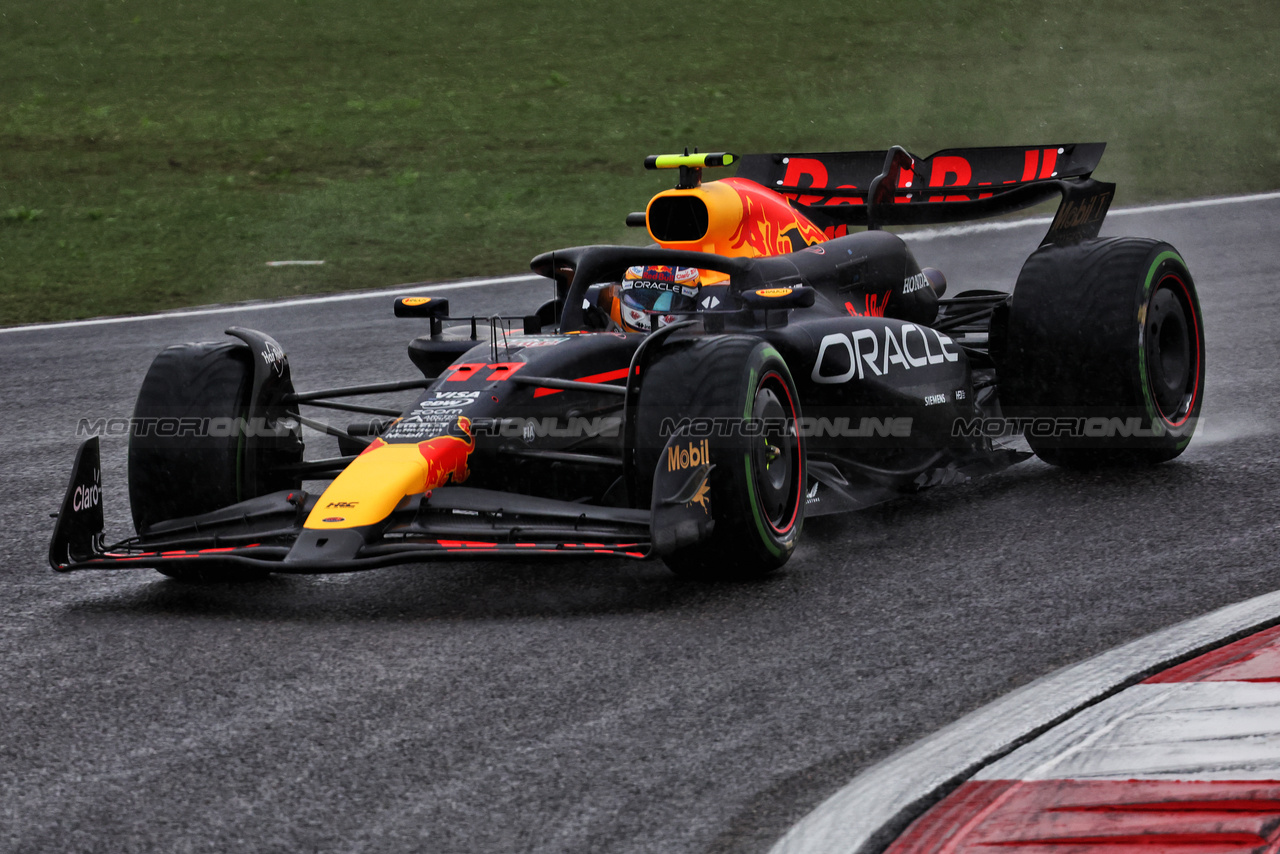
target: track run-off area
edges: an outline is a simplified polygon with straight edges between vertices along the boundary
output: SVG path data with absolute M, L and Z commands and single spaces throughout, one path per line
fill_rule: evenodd
M 551 285 L 530 275 L 0 330 L 0 493 L 0 721 L 0 852 L 416 852 L 765 852 L 803 817 L 865 769 L 1037 678 L 1188 619 L 1280 588 L 1276 368 L 1280 360 L 1280 290 L 1274 279 L 1280 193 L 1112 211 L 1102 233 L 1158 237 L 1178 247 L 1196 279 L 1206 323 L 1207 388 L 1199 435 L 1175 462 L 1140 471 L 1065 472 L 1032 460 L 985 479 L 904 498 L 857 514 L 811 520 L 795 557 L 778 575 L 754 584 L 712 586 L 677 580 L 659 562 L 437 563 L 326 577 L 284 577 L 243 585 L 182 585 L 150 571 L 54 574 L 44 555 L 84 419 L 127 419 L 151 358 L 171 342 L 218 339 L 233 324 L 265 330 L 288 349 L 297 389 L 414 378 L 405 348 L 422 323 L 391 316 L 392 296 L 424 292 L 449 297 L 454 314 L 525 314 L 546 299 Z M 920 262 L 946 272 L 950 295 L 971 288 L 1008 288 L 1049 223 L 1042 218 L 905 234 Z M 103 438 L 103 481 L 109 538 L 129 533 L 123 436 Z

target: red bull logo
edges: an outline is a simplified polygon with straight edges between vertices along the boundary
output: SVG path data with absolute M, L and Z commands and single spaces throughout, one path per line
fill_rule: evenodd
M 761 257 L 790 253 L 827 240 L 826 234 L 789 206 L 780 197 L 752 182 L 736 179 L 724 179 L 720 182 L 731 186 L 738 195 L 742 206 L 738 227 L 730 239 L 730 254 Z
M 468 458 L 474 450 L 474 442 L 470 419 L 460 416 L 457 420 L 457 428 L 464 434 L 465 438 L 446 434 L 418 443 L 418 449 L 426 462 L 426 472 L 423 491 L 429 491 L 450 482 L 460 484 L 469 478 Z
M 846 301 L 844 305 L 849 315 L 859 317 L 884 317 L 891 292 L 887 291 L 878 297 L 873 293 L 865 294 L 865 307 L 861 310 L 850 301 Z

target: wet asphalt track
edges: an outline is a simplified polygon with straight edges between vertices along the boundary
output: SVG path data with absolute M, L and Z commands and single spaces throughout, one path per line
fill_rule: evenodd
M 1277 437 L 1280 288 L 1275 273 L 1280 200 L 1113 217 L 1107 232 L 1161 236 L 1179 246 L 1196 277 L 1206 317 L 1209 369 L 1203 435 L 1178 462 L 1138 473 L 1066 473 L 1033 461 L 986 480 L 807 525 L 803 546 L 784 572 L 762 583 L 714 588 L 677 581 L 656 563 L 426 564 L 336 577 L 278 578 L 246 587 L 186 587 L 150 572 L 56 575 L 44 564 L 48 533 L 70 466 L 80 417 L 127 417 L 149 359 L 168 342 L 212 338 L 235 322 L 271 331 L 290 351 L 298 387 L 412 377 L 404 347 L 416 324 L 390 317 L 390 299 L 99 326 L 0 333 L 0 544 L 0 852 L 764 851 L 784 830 L 861 769 L 1020 684 L 1159 628 L 1280 586 Z M 1008 284 L 1042 230 L 1015 230 L 919 243 L 918 259 L 947 271 L 955 289 Z M 543 299 L 542 286 L 509 283 L 453 293 L 455 310 L 522 312 Z M 125 533 L 124 439 L 103 441 L 108 526 Z

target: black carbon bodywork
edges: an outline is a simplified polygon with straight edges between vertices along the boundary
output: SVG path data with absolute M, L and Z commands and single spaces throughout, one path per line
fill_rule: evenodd
M 980 412 L 971 357 L 976 347 L 931 326 L 947 310 L 901 238 L 874 230 L 843 237 L 803 251 L 771 258 L 739 259 L 634 247 L 589 247 L 556 252 L 555 264 L 574 271 L 573 286 L 564 289 L 565 306 L 578 306 L 595 283 L 612 280 L 633 263 L 697 266 L 730 274 L 729 282 L 706 288 L 719 308 L 697 311 L 652 335 L 593 328 L 586 312 L 565 311 L 553 327 L 530 335 L 497 321 L 444 323 L 440 333 L 412 341 L 412 361 L 427 372 L 418 401 L 397 416 L 347 436 L 347 448 L 360 451 L 374 438 L 386 444 L 424 443 L 446 434 L 464 415 L 474 440 L 467 482 L 406 498 L 378 525 L 321 533 L 304 527 L 319 498 L 298 488 L 265 495 L 198 517 L 163 522 L 118 545 L 92 550 L 81 525 L 71 539 L 79 545 L 52 558 L 59 569 L 157 565 L 172 571 L 209 564 L 249 566 L 296 573 L 343 571 L 438 558 L 542 554 L 646 557 L 700 536 L 696 514 L 683 524 L 660 516 L 688 502 L 667 500 L 692 486 L 658 479 L 652 491 L 638 495 L 637 484 L 653 477 L 634 468 L 639 448 L 672 438 L 633 434 L 648 364 L 684 339 L 720 335 L 753 335 L 775 347 L 791 369 L 802 402 L 810 473 L 806 511 L 810 516 L 862 507 L 905 492 L 1002 467 L 1019 457 L 980 440 L 951 438 L 950 424 Z M 277 380 L 289 365 L 262 334 L 236 329 L 233 334 L 254 344 L 256 389 Z M 302 463 L 306 479 L 337 474 L 348 463 L 348 458 Z M 293 407 L 321 402 L 320 393 L 294 394 Z M 776 309 L 759 291 L 787 290 Z M 682 430 L 682 412 L 669 412 L 672 433 Z M 534 270 L 549 271 L 551 254 L 533 260 Z M 661 394 L 647 391 L 644 406 L 661 407 Z M 95 476 L 80 470 L 78 484 Z

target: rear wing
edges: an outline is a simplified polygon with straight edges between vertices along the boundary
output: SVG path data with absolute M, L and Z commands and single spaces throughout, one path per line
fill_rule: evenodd
M 752 180 L 783 195 L 818 227 L 863 226 L 874 229 L 889 225 L 942 224 L 983 218 L 1014 212 L 1062 196 L 1063 202 L 1043 243 L 1072 243 L 1097 235 L 1116 187 L 1090 178 L 1105 149 L 1105 142 L 1037 146 L 945 149 L 922 159 L 897 146 L 885 151 L 743 155 L 735 177 Z

